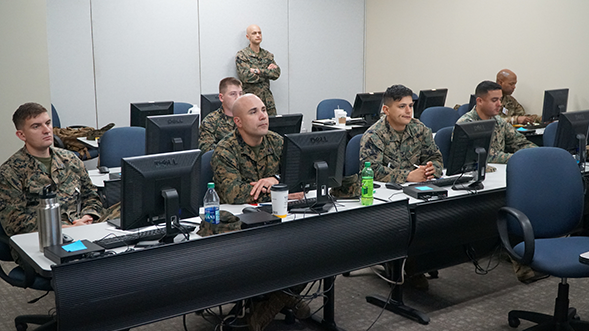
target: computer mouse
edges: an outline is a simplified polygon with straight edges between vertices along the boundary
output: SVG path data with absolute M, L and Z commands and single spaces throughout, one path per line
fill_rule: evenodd
M 109 173 L 109 168 L 105 166 L 100 166 L 98 167 L 99 173 L 103 174 L 108 173 Z
M 398 190 L 402 190 L 403 188 L 403 186 L 397 183 L 389 182 L 385 184 L 388 189 Z
M 73 238 L 66 234 L 62 234 L 62 235 L 63 240 L 62 238 L 63 243 L 70 243 L 74 241 L 74 239 Z
M 260 212 L 260 210 L 256 207 L 245 207 L 244 209 L 243 207 L 242 213 L 247 213 Z
M 373 188 L 376 189 L 380 188 L 382 186 L 380 184 L 374 183 L 373 184 Z

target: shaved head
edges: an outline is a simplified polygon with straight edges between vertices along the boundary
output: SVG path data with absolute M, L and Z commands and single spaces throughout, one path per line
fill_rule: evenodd
M 497 73 L 496 81 L 498 82 L 501 81 L 508 79 L 513 76 L 517 77 L 516 76 L 514 72 L 508 69 L 503 69 Z
M 241 96 L 234 102 L 233 107 L 233 113 L 234 117 L 242 117 L 253 105 L 257 104 L 258 100 L 260 103 L 262 102 L 260 98 L 253 94 L 249 93 Z
M 503 69 L 497 73 L 496 81 L 501 87 L 503 95 L 511 95 L 514 91 L 516 87 L 517 82 L 517 78 L 516 74 L 512 71 L 508 69 Z
M 250 45 L 254 46 L 255 48 L 259 47 L 259 46 L 262 41 L 262 33 L 260 27 L 254 24 L 251 25 L 246 28 L 246 38 L 250 41 Z

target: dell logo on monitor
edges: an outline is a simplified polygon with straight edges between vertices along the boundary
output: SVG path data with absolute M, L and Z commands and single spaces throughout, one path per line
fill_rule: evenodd
M 170 118 L 172 119 L 168 119 L 168 124 L 181 124 L 183 123 L 182 119 L 176 118 Z
M 164 167 L 177 165 L 177 161 L 173 158 L 169 159 L 167 159 L 157 160 L 154 161 L 155 168 Z
M 311 143 L 326 143 L 328 142 L 327 137 L 323 136 L 318 136 L 320 137 L 311 137 L 310 140 Z

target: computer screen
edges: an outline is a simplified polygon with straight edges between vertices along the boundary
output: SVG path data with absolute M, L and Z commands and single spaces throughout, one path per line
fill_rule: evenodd
M 489 120 L 459 123 L 455 124 L 453 134 L 452 142 L 448 159 L 446 174 L 448 176 L 473 171 L 475 171 L 474 182 L 464 189 L 474 189 L 476 190 L 484 188 L 481 182 L 485 179 L 486 164 L 495 125 L 495 120 Z
M 564 89 L 548 90 L 545 91 L 542 115 L 542 120 L 545 124 L 559 119 L 559 114 L 566 112 L 568 98 L 569 88 Z
M 193 150 L 122 158 L 121 219 L 120 229 L 127 230 L 166 222 L 167 237 L 172 239 L 178 232 L 180 219 L 199 216 L 199 208 L 202 203 L 198 197 L 200 170 L 200 149 Z
M 346 130 L 326 130 L 328 131 L 311 132 L 295 134 L 285 134 L 284 139 L 283 152 L 281 162 L 281 182 L 287 185 L 290 193 L 317 189 L 317 203 L 308 212 L 321 212 L 328 211 L 332 206 L 328 194 L 329 188 L 341 186 L 347 138 Z
M 469 103 L 469 107 L 468 109 L 469 111 L 473 109 L 476 104 L 476 96 L 475 94 L 471 94 L 470 96 Z
M 413 118 L 419 119 L 420 115 L 426 108 L 438 106 L 444 106 L 448 90 L 449 89 L 433 89 L 429 90 L 420 90 L 419 97 L 417 103 L 414 107 L 414 113 Z
M 353 118 L 364 118 L 368 122 L 376 122 L 380 117 L 382 106 L 382 98 L 385 92 L 373 92 L 369 93 L 359 93 L 356 95 L 351 116 Z
M 303 118 L 303 114 L 287 114 L 283 115 L 269 116 L 269 130 L 270 130 L 279 134 L 282 136 L 289 133 L 300 133 Z
M 174 106 L 174 101 L 167 101 L 165 102 L 157 102 L 135 103 L 130 103 L 130 126 L 146 127 L 146 118 L 149 116 L 164 115 L 173 114 Z
M 589 126 L 589 110 L 583 111 L 566 112 L 561 114 L 560 115 L 555 137 L 555 142 L 554 146 L 562 148 L 577 156 L 577 160 L 583 163 L 586 159 L 586 149 Z
M 219 94 L 215 94 L 201 94 L 201 105 L 200 107 L 201 121 L 211 112 L 216 110 L 220 108 L 222 104 L 222 103 L 219 98 Z
M 146 154 L 153 154 L 194 149 L 198 149 L 199 125 L 199 114 L 173 114 L 175 115 L 149 116 L 146 123 Z

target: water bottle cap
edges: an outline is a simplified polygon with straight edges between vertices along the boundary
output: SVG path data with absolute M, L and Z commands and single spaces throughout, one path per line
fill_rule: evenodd
M 215 185 L 214 186 L 214 182 L 210 182 L 207 184 L 207 188 L 212 189 L 210 188 L 214 189 Z
M 40 196 L 41 199 L 49 199 L 54 198 L 56 197 L 56 193 L 53 190 L 53 185 L 51 184 L 47 184 L 49 185 L 44 186 L 42 190 L 42 192 Z
M 368 161 L 366 162 L 365 163 L 365 167 L 370 167 L 371 165 L 372 164 Z

